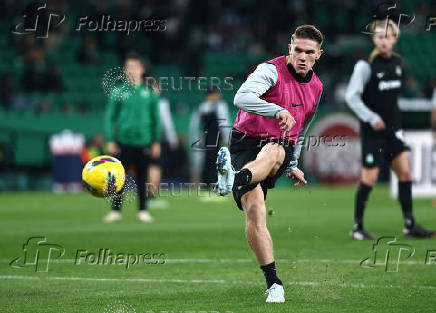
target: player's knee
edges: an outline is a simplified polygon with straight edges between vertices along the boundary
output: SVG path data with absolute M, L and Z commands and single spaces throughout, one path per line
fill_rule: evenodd
M 364 179 L 362 179 L 362 182 L 366 185 L 371 187 L 375 186 L 377 179 L 376 175 L 371 177 L 367 177 Z
M 246 223 L 247 227 L 253 226 L 256 227 L 261 227 L 265 226 L 266 213 L 263 205 L 259 203 L 255 202 L 247 203 L 244 209 L 246 216 Z
M 411 181 L 412 177 L 412 173 L 411 173 L 410 169 L 401 169 L 397 174 L 399 182 L 400 181 Z
M 268 151 L 268 158 L 271 162 L 274 165 L 281 164 L 283 161 L 285 156 L 285 152 L 283 146 L 273 143 L 269 143 L 263 147 Z
M 378 177 L 378 173 L 372 173 L 370 174 L 362 175 L 362 179 L 361 179 L 364 184 L 368 186 L 372 187 L 376 184 Z

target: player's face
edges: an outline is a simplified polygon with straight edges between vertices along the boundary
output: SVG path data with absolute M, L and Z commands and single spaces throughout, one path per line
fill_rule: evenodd
M 221 96 L 220 93 L 215 92 L 210 94 L 209 93 L 208 97 L 207 97 L 210 102 L 215 103 L 219 101 Z
M 316 60 L 318 60 L 323 52 L 323 50 L 319 48 L 319 44 L 315 41 L 310 39 L 300 38 L 295 38 L 288 46 L 290 57 L 290 62 L 293 67 L 298 74 L 305 76 L 312 68 Z
M 380 25 L 375 28 L 375 33 L 373 36 L 373 40 L 374 44 L 379 51 L 383 54 L 391 54 L 393 47 L 397 41 L 397 37 L 394 36 L 391 27 L 386 28 L 384 25 Z
M 125 69 L 126 73 L 131 80 L 132 80 L 134 84 L 137 84 L 141 82 L 144 71 L 145 73 L 144 67 L 140 61 L 136 59 L 127 59 L 125 63 Z

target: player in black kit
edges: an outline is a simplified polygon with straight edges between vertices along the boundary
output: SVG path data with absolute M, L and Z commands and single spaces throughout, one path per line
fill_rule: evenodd
M 412 212 L 412 178 L 409 160 L 409 148 L 404 142 L 402 136 L 400 112 L 398 106 L 397 100 L 401 89 L 403 77 L 403 66 L 401 57 L 392 50 L 399 37 L 399 27 L 391 20 L 386 19 L 381 21 L 374 21 L 371 26 L 372 37 L 375 47 L 368 60 L 359 60 L 356 64 L 346 92 L 346 101 L 351 109 L 355 112 L 361 123 L 362 161 L 361 179 L 355 199 L 355 223 L 350 237 L 355 240 L 374 239 L 373 235 L 365 231 L 363 227 L 363 213 L 369 195 L 378 178 L 380 166 L 385 159 L 399 179 L 399 198 L 405 222 L 404 235 L 421 239 L 435 236 L 435 231 L 429 231 L 416 224 Z

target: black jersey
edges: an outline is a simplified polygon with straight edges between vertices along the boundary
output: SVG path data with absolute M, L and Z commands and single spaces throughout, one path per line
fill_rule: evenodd
M 370 136 L 382 136 L 392 134 L 401 128 L 401 118 L 398 103 L 398 98 L 403 82 L 403 63 L 401 57 L 394 53 L 390 58 L 385 58 L 380 55 L 376 55 L 368 60 L 359 60 L 356 64 L 347 89 L 346 96 L 346 102 L 359 118 L 361 123 L 361 132 Z M 386 125 L 386 131 L 374 131 L 373 127 L 381 118 Z
M 398 105 L 398 99 L 401 89 L 403 81 L 403 70 L 402 59 L 397 55 L 393 55 L 389 58 L 385 58 L 380 55 L 376 55 L 369 63 L 371 70 L 370 78 L 364 88 L 362 99 L 369 109 L 378 114 L 386 124 L 386 132 L 391 133 L 401 129 L 401 117 Z M 362 123 L 362 131 L 365 128 L 370 128 L 370 131 L 373 131 L 372 127 L 367 123 Z

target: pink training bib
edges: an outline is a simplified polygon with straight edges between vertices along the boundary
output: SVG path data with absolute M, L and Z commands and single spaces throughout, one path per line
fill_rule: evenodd
M 278 78 L 276 84 L 262 96 L 260 98 L 268 102 L 276 104 L 288 110 L 297 122 L 289 132 L 281 132 L 279 124 L 279 120 L 258 115 L 239 110 L 234 125 L 235 128 L 250 137 L 274 139 L 285 139 L 293 145 L 295 145 L 299 133 L 304 123 L 306 116 L 314 112 L 319 97 L 322 91 L 322 83 L 314 72 L 310 80 L 306 83 L 298 82 L 288 70 L 286 62 L 286 56 L 281 56 L 266 62 L 275 65 L 278 73 Z

